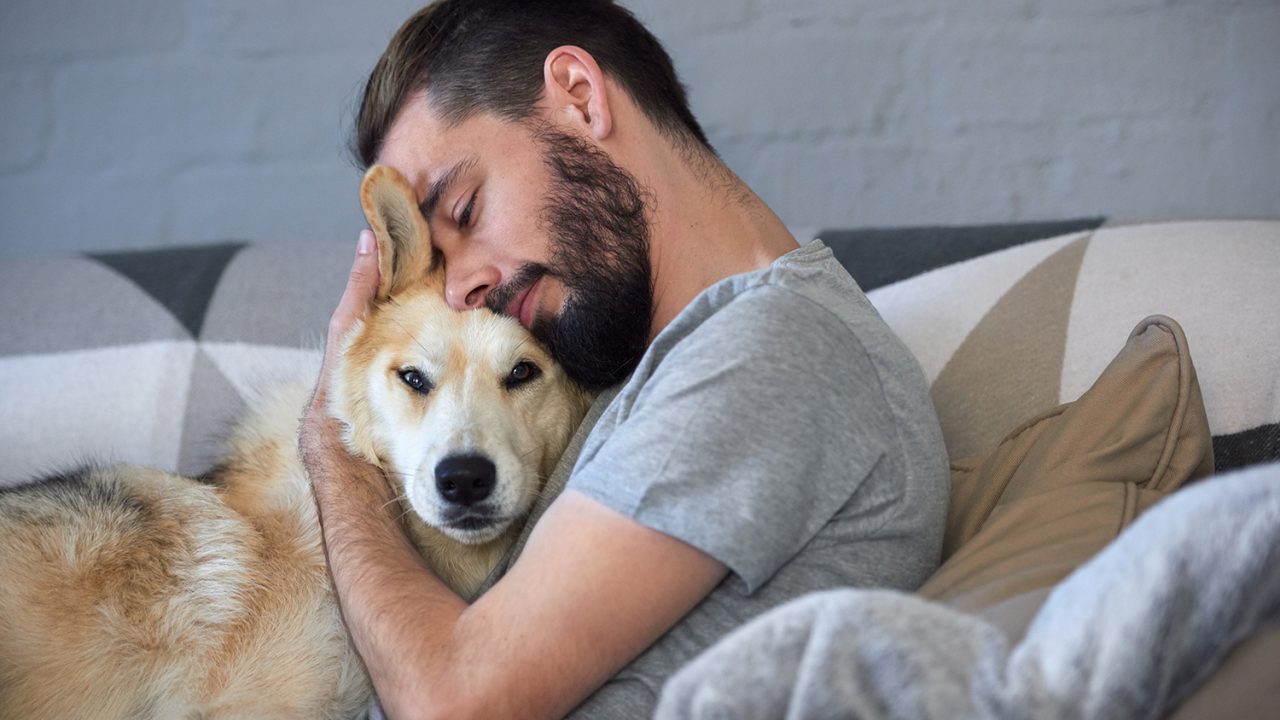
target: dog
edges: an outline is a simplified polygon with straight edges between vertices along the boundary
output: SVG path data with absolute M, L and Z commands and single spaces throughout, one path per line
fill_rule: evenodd
M 227 457 L 206 476 L 191 478 L 135 466 L 93 466 L 0 491 L 0 718 L 338 718 L 359 716 L 367 706 L 372 687 L 342 621 L 327 568 L 314 498 L 297 450 L 299 419 L 311 398 L 311 384 L 297 384 L 266 396 L 233 432 Z M 377 239 L 381 276 L 375 304 L 346 337 L 330 382 L 327 411 L 341 423 L 347 450 L 382 469 L 397 495 L 407 532 L 433 571 L 454 590 L 470 598 L 505 553 L 591 400 L 516 321 L 484 310 L 456 313 L 444 302 L 442 270 L 411 189 L 393 169 L 375 165 L 361 185 L 362 206 Z

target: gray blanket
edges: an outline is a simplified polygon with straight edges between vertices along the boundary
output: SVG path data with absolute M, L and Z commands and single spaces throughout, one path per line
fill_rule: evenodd
M 667 681 L 656 715 L 659 719 L 1002 718 L 1156 718 L 1171 711 L 1206 679 L 1243 637 L 1280 618 L 1280 463 L 1204 480 L 1157 504 L 1099 554 L 1056 587 L 1021 641 L 1012 648 L 1000 630 L 975 617 L 904 593 L 847 589 L 813 595 L 776 608 L 722 640 Z

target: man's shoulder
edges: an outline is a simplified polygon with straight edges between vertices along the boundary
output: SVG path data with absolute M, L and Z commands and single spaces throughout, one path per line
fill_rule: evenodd
M 678 334 L 657 340 L 622 394 L 638 401 L 667 403 L 674 397 L 696 396 L 708 406 L 737 401 L 728 398 L 749 397 L 757 404 L 767 398 L 777 402 L 773 413 L 810 412 L 818 405 L 851 403 L 857 394 L 879 385 L 877 365 L 849 316 L 860 311 L 850 307 L 834 307 L 793 286 L 769 282 L 753 284 L 720 298 Z M 814 388 L 827 388 L 821 397 L 797 404 L 794 399 L 807 396 Z M 831 389 L 831 379 L 843 379 Z
M 710 346 L 719 352 L 732 353 L 756 347 L 775 352 L 822 350 L 840 352 L 859 351 L 861 344 L 860 335 L 867 326 L 882 325 L 882 321 L 850 277 L 823 268 L 815 272 L 791 273 L 784 268 L 741 278 L 736 278 L 711 289 L 687 308 L 680 327 L 674 328 L 677 342 L 668 343 L 667 351 L 688 350 Z

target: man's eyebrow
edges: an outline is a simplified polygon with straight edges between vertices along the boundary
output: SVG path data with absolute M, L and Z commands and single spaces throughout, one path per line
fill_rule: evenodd
M 464 173 L 471 169 L 478 161 L 477 157 L 472 156 L 455 164 L 431 184 L 425 198 L 419 207 L 424 218 L 430 220 L 438 205 L 453 183 Z

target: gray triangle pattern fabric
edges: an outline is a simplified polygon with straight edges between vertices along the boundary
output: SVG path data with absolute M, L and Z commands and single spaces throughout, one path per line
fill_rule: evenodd
M 183 420 L 181 448 L 178 463 L 178 472 L 191 476 L 203 474 L 218 461 L 226 450 L 226 441 L 235 423 L 245 416 L 248 405 L 235 388 L 204 350 L 199 350 L 193 364 L 191 384 Z
M 344 243 L 279 243 L 246 248 L 235 256 L 228 265 L 209 304 L 201 339 L 207 342 L 239 342 L 297 348 L 322 348 L 329 317 L 341 297 L 354 253 L 354 247 Z
M 194 338 L 199 338 L 211 298 L 227 265 L 247 243 L 227 242 L 221 244 L 149 250 L 88 254 L 88 257 L 104 264 L 135 283 L 171 313 Z
M 0 357 L 73 352 L 96 348 L 119 347 L 142 343 L 191 340 L 187 330 L 149 295 L 133 282 L 99 263 L 82 257 L 55 256 L 28 258 L 11 262 L 0 262 L 0 328 Z
M 1245 431 L 1214 436 L 1213 441 L 1214 453 L 1217 470 L 1221 472 L 1274 461 L 1280 458 L 1280 422 L 1259 426 Z
M 823 230 L 818 235 L 832 250 L 836 257 L 850 272 L 863 290 L 867 292 L 935 269 L 1038 240 L 1097 229 L 1107 220 L 1103 216 L 1057 221 L 951 227 L 920 227 L 844 230 Z

